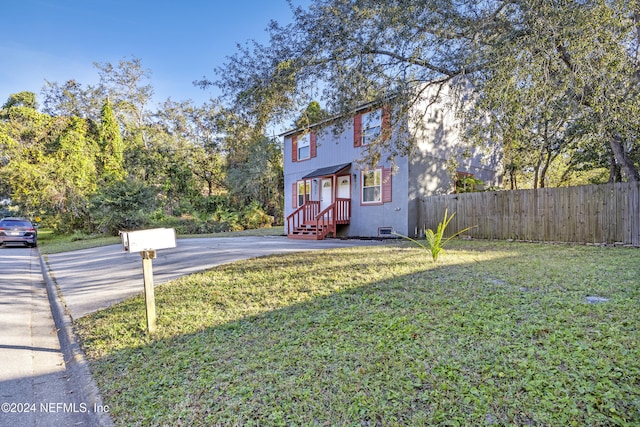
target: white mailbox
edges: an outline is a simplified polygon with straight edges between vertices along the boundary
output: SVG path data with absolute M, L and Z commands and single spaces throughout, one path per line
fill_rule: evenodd
M 120 232 L 121 237 L 124 250 L 128 252 L 134 252 L 151 251 L 176 247 L 176 240 L 175 229 L 171 228 L 156 228 L 158 229 L 153 229 L 125 232 Z
M 176 237 L 174 228 L 159 228 L 153 229 L 125 232 L 120 232 L 123 248 L 126 252 L 139 252 L 142 258 L 145 300 L 148 331 L 152 335 L 156 330 L 156 315 L 154 289 L 152 266 L 152 261 L 156 256 L 156 250 L 176 247 Z

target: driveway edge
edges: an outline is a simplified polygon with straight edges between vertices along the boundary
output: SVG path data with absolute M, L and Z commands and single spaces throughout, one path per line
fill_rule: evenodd
M 92 426 L 112 427 L 114 424 L 107 410 L 93 410 L 97 408 L 105 408 L 98 388 L 91 374 L 88 363 L 75 335 L 72 325 L 72 319 L 62 301 L 56 284 L 49 273 L 48 267 L 41 253 L 38 249 L 42 273 L 46 286 L 52 314 L 57 330 L 62 353 L 65 361 L 66 369 L 70 371 L 70 380 L 74 389 L 78 394 L 77 399 L 81 402 L 87 404 L 88 410 L 87 414 Z

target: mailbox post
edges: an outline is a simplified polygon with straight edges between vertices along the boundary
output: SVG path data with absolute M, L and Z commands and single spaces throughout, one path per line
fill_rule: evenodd
M 142 260 L 146 313 L 148 332 L 152 335 L 156 329 L 156 317 L 152 261 L 156 256 L 156 250 L 176 247 L 175 229 L 160 228 L 160 229 L 143 230 L 130 232 L 120 232 L 123 248 L 127 252 L 140 252 Z
M 141 252 L 140 253 L 142 258 L 143 270 L 144 291 L 145 295 L 146 314 L 148 331 L 151 334 L 155 332 L 156 328 L 156 314 L 155 305 L 154 286 L 152 266 L 152 259 L 156 258 L 156 254 L 155 250 L 146 250 Z

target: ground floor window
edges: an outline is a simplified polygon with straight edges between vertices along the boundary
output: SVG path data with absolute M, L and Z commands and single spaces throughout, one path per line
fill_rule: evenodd
M 362 204 L 382 203 L 382 169 L 375 169 L 375 170 L 362 171 L 361 190 L 361 200 Z
M 310 200 L 311 192 L 311 181 L 298 181 L 297 184 L 298 206 L 302 206 L 306 200 Z

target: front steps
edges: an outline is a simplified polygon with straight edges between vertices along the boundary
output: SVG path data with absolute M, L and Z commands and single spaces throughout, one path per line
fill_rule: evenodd
M 329 232 L 321 225 L 317 226 L 314 224 L 306 224 L 297 227 L 293 230 L 289 232 L 288 237 L 296 239 L 317 240 L 323 240 Z

